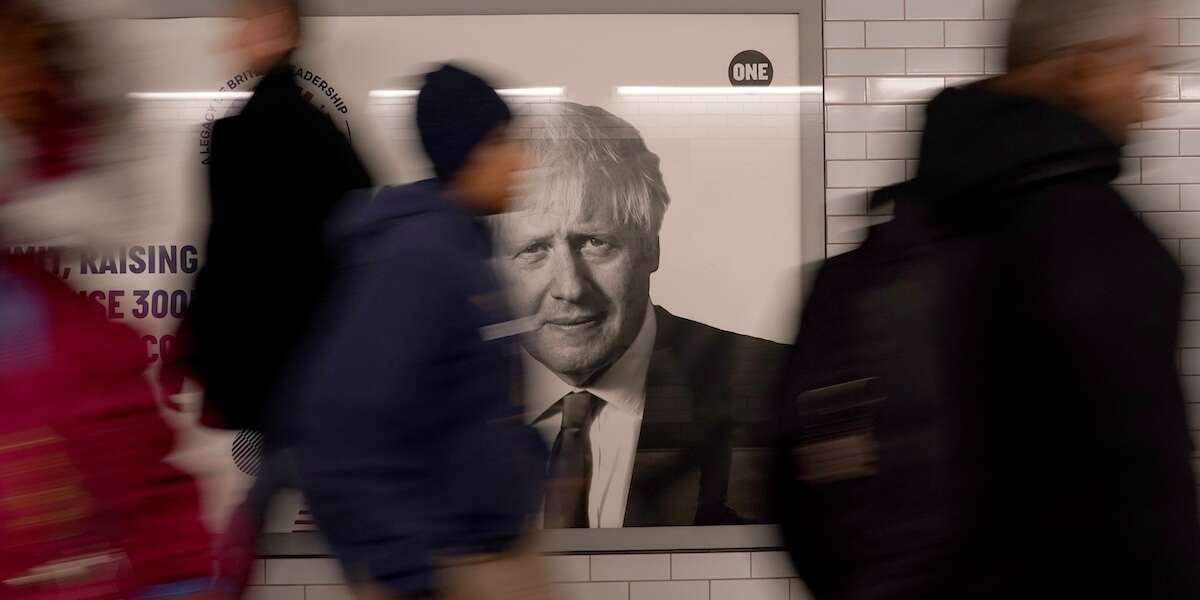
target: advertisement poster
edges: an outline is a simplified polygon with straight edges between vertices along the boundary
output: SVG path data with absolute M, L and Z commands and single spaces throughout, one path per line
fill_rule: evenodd
M 762 507 L 765 407 L 794 330 L 800 300 L 802 173 L 821 173 L 803 166 L 805 136 L 821 137 L 821 128 L 802 125 L 821 116 L 820 70 L 802 67 L 801 24 L 797 15 L 563 15 L 557 16 L 387 17 L 321 17 L 307 20 L 308 46 L 295 57 L 297 85 L 352 141 L 380 183 L 401 184 L 430 176 L 418 146 L 412 115 L 421 74 L 438 62 L 457 61 L 489 76 L 515 109 L 517 136 L 526 141 L 533 161 L 516 212 L 495 219 L 497 269 L 511 285 L 515 310 L 545 325 L 523 339 L 527 417 L 551 444 L 561 424 L 561 399 L 583 391 L 595 396 L 594 419 L 607 421 L 589 489 L 588 527 L 620 527 L 756 523 L 767 519 Z M 234 24 L 228 19 L 197 18 L 122 22 L 124 39 L 138 58 L 131 67 L 136 187 L 155 205 L 155 227 L 143 241 L 109 255 L 81 259 L 68 281 L 143 332 L 149 358 L 161 357 L 189 300 L 196 269 L 203 263 L 207 205 L 204 177 L 213 121 L 236 112 L 258 77 L 222 50 Z M 182 434 L 177 461 L 202 479 L 211 524 L 218 527 L 251 480 L 259 441 L 251 434 L 208 430 L 195 425 L 201 395 L 195 390 L 173 400 L 170 418 Z M 603 233 L 617 228 L 610 216 L 629 209 L 639 214 L 625 236 L 636 242 L 617 265 L 587 260 L 608 251 Z M 268 525 L 275 533 L 312 529 L 298 496 L 283 501 Z M 562 269 L 548 240 L 587 237 L 577 268 Z M 250 248 L 244 259 L 267 269 L 288 258 L 288 248 Z M 289 300 L 287 288 L 269 298 L 245 298 L 246 310 L 264 310 Z M 566 322 L 581 315 L 601 323 L 580 335 Z

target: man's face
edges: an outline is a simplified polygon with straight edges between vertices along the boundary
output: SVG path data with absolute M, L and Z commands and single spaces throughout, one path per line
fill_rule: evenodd
M 500 238 L 500 257 L 506 274 L 510 277 L 519 314 L 532 316 L 535 328 L 523 342 L 528 353 L 573 385 L 584 385 L 615 362 L 632 344 L 642 325 L 649 302 L 650 275 L 659 268 L 658 238 L 632 226 L 620 225 L 604 214 L 583 214 L 573 219 L 554 212 L 526 211 L 506 216 Z
M 57 87 L 39 48 L 44 44 L 45 33 L 36 25 L 8 20 L 0 20 L 0 118 L 20 127 L 32 126 L 45 111 L 48 100 L 55 98 Z
M 509 136 L 509 126 L 505 124 L 498 127 L 487 135 L 471 152 L 466 161 L 455 175 L 452 181 L 457 190 L 471 201 L 475 209 L 484 214 L 498 214 L 507 211 L 513 195 L 518 175 L 526 166 L 526 156 L 524 146 Z
M 292 15 L 285 8 L 257 0 L 242 0 L 238 7 L 238 23 L 233 35 L 229 42 L 229 48 L 235 52 L 246 66 L 260 73 L 264 73 L 287 52 L 296 47 L 299 42 Z
M 1129 38 L 1117 39 L 1091 51 L 1069 82 L 1070 91 L 1082 112 L 1120 141 L 1124 141 L 1129 127 L 1143 119 L 1142 108 L 1152 64 L 1148 40 L 1144 35 Z

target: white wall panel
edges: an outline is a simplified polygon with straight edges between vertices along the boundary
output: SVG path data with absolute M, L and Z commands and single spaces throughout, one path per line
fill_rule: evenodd
M 963 49 L 907 49 L 907 73 L 920 75 L 929 74 L 947 75 L 952 74 L 972 74 L 984 72 L 984 49 Z
M 827 57 L 827 76 L 856 75 L 901 75 L 905 73 L 905 49 L 831 49 L 826 51 Z
M 826 48 L 860 48 L 865 46 L 865 23 L 856 21 L 845 22 L 827 21 L 824 25 L 824 40 Z
M 830 20 L 862 20 L 901 19 L 905 18 L 904 0 L 825 0 L 825 19 Z
M 881 22 L 866 22 L 866 46 L 873 48 L 941 47 L 945 45 L 945 28 L 942 22 L 934 21 L 879 21 Z
M 906 0 L 906 18 L 911 19 L 979 19 L 983 18 L 984 9 L 983 0 Z
M 1005 45 L 1009 26 L 1008 21 L 988 20 L 986 21 L 951 21 L 945 22 L 945 46 L 950 47 L 999 47 Z

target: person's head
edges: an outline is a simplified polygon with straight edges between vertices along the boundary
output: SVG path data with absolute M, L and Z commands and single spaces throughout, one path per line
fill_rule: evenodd
M 302 37 L 301 11 L 300 0 L 236 0 L 237 25 L 230 45 L 246 66 L 263 74 L 287 53 L 300 46 Z
M 20 129 L 35 128 L 54 108 L 62 105 L 75 94 L 70 85 L 72 77 L 70 59 L 73 39 L 65 24 L 51 21 L 35 2 L 24 0 L 7 0 L 0 4 L 0 117 Z
M 439 70 L 429 73 L 417 101 L 417 124 L 422 144 L 439 178 L 476 212 L 489 215 L 505 212 L 513 196 L 517 174 L 526 167 L 524 147 L 510 136 L 511 111 L 493 88 L 481 77 L 453 65 L 444 65 Z
M 634 126 L 600 108 L 563 103 L 556 114 L 548 116 L 544 128 L 534 128 L 530 149 L 535 161 L 528 195 L 518 210 L 498 222 L 499 259 L 512 284 L 517 311 L 533 316 L 535 329 L 522 341 L 528 353 L 575 386 L 585 384 L 614 363 L 636 339 L 649 307 L 650 276 L 659 268 L 659 233 L 669 199 L 657 156 L 649 150 Z
M 1011 23 L 1007 56 L 1009 74 L 1000 78 L 999 82 L 1020 91 L 1047 97 L 1078 112 L 1099 126 L 1115 139 L 1124 141 L 1128 127 L 1141 120 L 1145 80 L 1153 65 L 1150 56 L 1151 3 L 1146 0 L 1020 0 Z

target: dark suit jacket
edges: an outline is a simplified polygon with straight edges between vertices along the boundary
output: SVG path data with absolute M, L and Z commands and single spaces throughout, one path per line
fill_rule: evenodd
M 768 456 L 767 413 L 789 346 L 726 331 L 673 315 L 661 307 L 656 307 L 657 335 L 646 382 L 646 402 L 624 526 L 726 525 L 760 521 L 765 518 L 763 497 Z
M 209 180 L 211 207 L 211 224 L 207 241 L 206 262 L 199 275 L 192 310 L 185 323 L 184 334 L 191 336 L 189 364 L 206 386 L 206 410 L 215 410 L 225 425 L 237 428 L 261 428 L 265 404 L 298 342 L 308 334 L 313 314 L 327 286 L 329 267 L 323 241 L 328 220 L 345 192 L 371 186 L 370 177 L 344 134 L 332 120 L 307 101 L 295 85 L 292 64 L 285 58 L 265 75 L 240 114 L 217 121 L 210 150 Z

